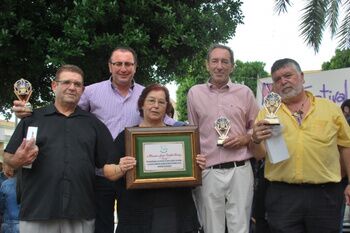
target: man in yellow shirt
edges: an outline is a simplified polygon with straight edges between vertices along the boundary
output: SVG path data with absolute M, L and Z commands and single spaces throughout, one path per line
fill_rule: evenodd
M 270 182 L 266 195 L 266 217 L 272 232 L 287 233 L 300 233 L 305 232 L 324 233 L 339 232 L 341 207 L 344 198 L 342 193 L 344 192 L 347 204 L 350 204 L 350 184 L 344 190 L 341 185 L 340 156 L 344 160 L 348 177 L 350 173 L 350 129 L 339 107 L 327 99 L 318 98 L 303 89 L 304 75 L 296 61 L 287 58 L 275 61 L 271 69 L 273 84 L 273 91 L 281 96 L 282 104 L 276 114 L 281 124 L 282 134 L 288 148 L 289 159 L 273 164 L 266 158 L 265 176 Z M 264 118 L 268 112 L 264 109 L 260 111 L 253 129 L 253 133 L 249 147 L 257 159 L 263 158 L 267 154 L 264 141 L 272 136 L 272 128 Z

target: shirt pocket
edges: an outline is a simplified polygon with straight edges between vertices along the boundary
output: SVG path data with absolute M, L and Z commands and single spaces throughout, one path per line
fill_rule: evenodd
M 326 143 L 330 142 L 330 141 L 332 138 L 334 130 L 332 129 L 332 125 L 329 121 L 323 120 L 315 120 L 311 125 L 311 130 L 308 132 L 310 133 L 312 138 L 317 141 L 319 142 Z

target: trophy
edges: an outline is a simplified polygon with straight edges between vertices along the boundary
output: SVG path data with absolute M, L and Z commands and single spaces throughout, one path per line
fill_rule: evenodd
M 265 143 L 269 160 L 273 164 L 278 163 L 288 159 L 289 155 L 288 149 L 283 136 L 283 127 L 280 122 L 276 114 L 281 105 L 281 97 L 277 93 L 271 92 L 264 98 L 264 107 L 267 112 L 265 120 L 269 122 L 268 124 L 274 127 L 270 127 L 271 131 L 271 136 L 265 140 Z
M 219 137 L 217 141 L 217 146 L 223 146 L 223 143 L 224 141 L 227 137 L 227 135 L 230 129 L 230 122 L 226 117 L 222 116 L 221 116 L 215 121 L 214 126 L 215 129 L 219 135 Z
M 265 120 L 269 122 L 270 125 L 279 125 L 280 123 L 278 118 L 276 114 L 281 105 L 281 98 L 277 93 L 271 92 L 266 96 L 264 98 L 264 107 L 268 113 L 267 114 L 265 118 Z
M 30 82 L 24 79 L 20 79 L 16 81 L 14 85 L 14 92 L 19 100 L 27 102 L 25 104 L 26 111 L 28 111 L 32 112 L 33 110 L 32 105 L 28 102 L 30 97 L 32 93 L 32 86 Z

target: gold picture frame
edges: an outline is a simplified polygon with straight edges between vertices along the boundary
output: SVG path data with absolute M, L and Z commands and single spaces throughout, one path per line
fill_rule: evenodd
M 197 126 L 183 126 L 179 127 L 161 127 L 157 128 L 137 127 L 127 127 L 125 130 L 126 154 L 135 157 L 137 161 L 137 165 L 131 170 L 126 173 L 126 189 L 132 189 L 163 188 L 176 187 L 192 187 L 201 185 L 202 180 L 200 167 L 196 164 L 196 155 L 200 153 L 199 144 L 199 134 Z

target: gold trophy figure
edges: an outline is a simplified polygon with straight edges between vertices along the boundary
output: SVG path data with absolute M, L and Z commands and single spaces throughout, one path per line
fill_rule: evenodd
M 223 143 L 226 138 L 228 138 L 228 136 L 227 136 L 230 129 L 230 122 L 226 117 L 222 116 L 221 116 L 215 121 L 214 126 L 215 129 L 219 135 L 219 137 L 217 141 L 217 146 L 223 146 Z
M 26 102 L 25 105 L 26 111 L 30 111 L 31 112 L 33 111 L 33 107 L 32 106 L 29 102 L 29 99 L 32 93 L 32 86 L 30 82 L 24 79 L 20 79 L 16 81 L 14 85 L 14 92 L 19 100 L 21 101 L 25 101 Z
M 278 118 L 276 114 L 281 105 L 281 97 L 277 93 L 271 92 L 264 98 L 264 107 L 268 113 L 267 114 L 265 118 L 265 120 L 269 122 L 270 125 L 279 125 L 280 123 Z

